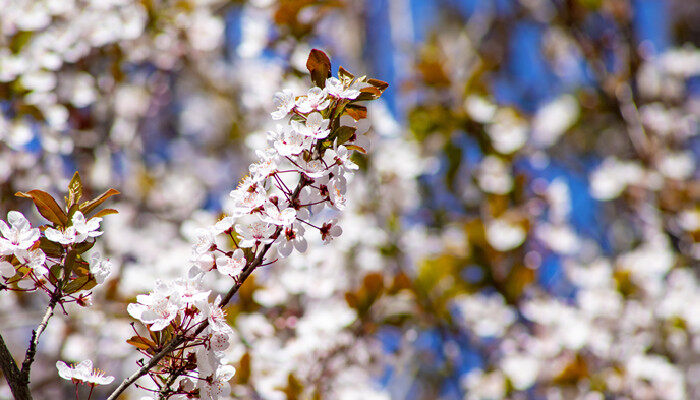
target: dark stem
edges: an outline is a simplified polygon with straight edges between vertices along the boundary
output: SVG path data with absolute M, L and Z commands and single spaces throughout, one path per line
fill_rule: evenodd
M 0 367 L 13 395 L 14 399 L 19 400 L 31 400 L 32 398 L 28 385 L 28 383 L 19 369 L 4 341 L 2 335 L 0 335 Z

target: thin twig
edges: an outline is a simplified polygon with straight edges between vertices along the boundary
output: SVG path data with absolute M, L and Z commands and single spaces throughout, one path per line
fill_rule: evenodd
M 28 348 L 26 352 L 24 360 L 22 364 L 21 372 L 27 381 L 28 383 L 31 369 L 31 364 L 33 363 L 40 337 L 46 328 L 51 317 L 53 316 L 55 307 L 58 302 L 60 295 L 60 290 L 57 288 L 51 298 L 40 323 L 37 328 L 32 333 L 32 337 Z

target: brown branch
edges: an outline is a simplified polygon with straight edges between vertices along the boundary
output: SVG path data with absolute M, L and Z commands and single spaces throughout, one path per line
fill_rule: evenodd
M 140 369 L 122 382 L 112 393 L 106 400 L 116 400 L 118 396 L 137 380 L 145 375 L 158 364 L 160 360 L 177 348 L 178 346 L 195 337 L 205 330 L 209 324 L 208 321 L 203 321 L 191 335 L 183 334 L 175 336 L 163 349 L 152 357 L 147 364 L 143 365 Z M 265 256 L 272 244 L 266 244 L 251 263 L 247 265 L 238 277 L 234 285 L 221 300 L 218 306 L 222 307 L 229 303 L 232 298 L 238 291 L 245 281 L 257 267 L 261 265 Z M 292 196 L 293 199 L 298 197 L 303 187 L 311 182 L 302 174 L 300 180 Z M 279 235 L 283 228 L 278 227 L 274 236 Z M 165 391 L 170 387 L 165 387 Z
M 128 378 L 121 383 L 106 400 L 114 400 L 127 388 L 137 380 L 146 374 L 157 365 L 159 361 L 189 339 L 190 335 L 176 335 L 164 348 L 150 359 L 148 363 L 143 366 Z M 262 259 L 270 246 L 269 244 L 264 247 L 262 252 L 244 270 L 240 275 L 238 280 L 221 301 L 219 306 L 225 306 L 230 300 L 238 291 L 242 285 L 254 270 L 258 266 L 262 263 Z M 192 334 L 191 337 L 195 337 L 203 331 L 208 325 L 208 321 L 204 321 Z
M 28 384 L 31 370 L 31 364 L 33 363 L 40 336 L 46 328 L 50 319 L 54 313 L 54 309 L 57 304 L 61 294 L 59 287 L 57 287 L 49 302 L 41 322 L 38 326 L 32 333 L 32 337 L 24 359 L 22 363 L 21 373 Z
M 0 335 L 0 367 L 7 382 L 10 387 L 12 393 L 15 400 L 33 400 L 28 386 L 28 382 L 20 371 L 4 341 L 2 335 Z

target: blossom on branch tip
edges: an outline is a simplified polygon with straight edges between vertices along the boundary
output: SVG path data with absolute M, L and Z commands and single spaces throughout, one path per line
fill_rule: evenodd
M 209 324 L 208 328 L 213 332 L 220 332 L 227 333 L 232 332 L 232 328 L 227 323 L 225 310 L 218 305 L 221 301 L 221 296 L 218 296 L 213 303 L 203 301 L 196 306 L 202 311 L 203 317 L 207 320 Z
M 211 248 L 214 243 L 214 234 L 210 230 L 202 228 L 196 229 L 196 241 L 193 248 L 197 254 L 202 254 L 207 252 Z
M 99 236 L 103 234 L 103 232 L 99 231 L 99 225 L 103 218 L 94 217 L 86 221 L 84 215 L 80 211 L 76 211 L 72 218 L 72 226 L 76 230 L 77 236 L 77 243 L 85 241 L 89 237 L 95 237 Z
M 274 149 L 277 151 L 280 156 L 287 157 L 296 156 L 311 145 L 313 138 L 307 136 L 290 126 L 282 126 L 278 125 L 276 132 L 270 132 L 269 134 L 273 142 Z
M 347 199 L 345 195 L 346 187 L 346 180 L 341 176 L 335 176 L 329 180 L 327 187 L 329 193 L 329 197 L 332 204 L 336 209 L 340 210 L 344 210 Z
M 234 201 L 234 213 L 241 215 L 248 213 L 254 209 L 263 205 L 267 200 L 267 193 L 260 183 L 249 176 L 246 176 L 236 189 L 231 191 L 230 194 Z
M 354 170 L 358 170 L 359 166 L 353 162 L 350 158 L 351 154 L 346 147 L 341 145 L 335 147 L 331 154 L 336 164 L 342 169 Z
M 93 218 L 87 221 L 85 220 L 84 216 L 80 211 L 76 211 L 71 220 L 72 224 L 62 231 L 52 228 L 47 228 L 44 232 L 45 237 L 51 241 L 65 245 L 80 243 L 88 239 L 100 236 L 103 232 L 99 231 L 99 224 L 103 218 Z
M 207 272 L 212 269 L 215 263 L 214 256 L 210 252 L 206 252 L 200 253 L 196 251 L 192 251 L 190 259 L 190 264 L 203 272 Z
M 286 227 L 280 236 L 279 240 L 279 244 L 277 248 L 278 252 L 282 257 L 286 257 L 290 255 L 293 249 L 297 248 L 297 251 L 302 252 L 306 251 L 307 247 L 307 242 L 304 236 L 305 230 L 298 222 L 292 225 L 294 226 Z
M 56 365 L 60 377 L 64 379 L 74 381 L 95 385 L 107 385 L 113 382 L 114 378 L 113 376 L 106 376 L 104 372 L 98 369 L 93 369 L 93 364 L 91 360 L 85 360 L 76 365 L 68 366 L 64 361 L 57 361 Z
M 364 82 L 356 81 L 354 82 L 347 87 L 344 82 L 339 79 L 334 77 L 329 77 L 331 78 L 327 78 L 325 83 L 328 94 L 336 98 L 343 99 L 353 100 L 357 98 L 360 94 L 360 90 L 364 88 L 370 86 Z
M 322 239 L 326 244 L 331 242 L 333 238 L 340 236 L 342 233 L 342 229 L 337 223 L 337 219 L 332 219 L 332 220 L 323 224 L 320 230 Z
M 256 163 L 251 164 L 249 168 L 252 177 L 257 180 L 262 180 L 266 178 L 276 172 L 278 166 L 277 161 L 277 152 L 273 149 L 268 149 L 265 151 L 257 151 L 256 154 L 260 157 L 260 161 Z

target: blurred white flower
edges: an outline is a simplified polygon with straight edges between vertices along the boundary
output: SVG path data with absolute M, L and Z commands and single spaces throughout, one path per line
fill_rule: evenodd
M 613 157 L 608 158 L 591 173 L 590 178 L 590 191 L 592 196 L 597 199 L 602 201 L 614 199 L 622 193 L 628 185 L 637 183 L 641 181 L 644 175 L 644 170 L 640 165 L 634 162 L 630 162 L 620 161 Z
M 579 116 L 579 106 L 577 100 L 572 95 L 566 94 L 539 108 L 532 122 L 532 138 L 534 145 L 540 148 L 546 148 L 554 145 L 565 132 L 575 123 Z
M 511 382 L 516 390 L 525 390 L 535 384 L 539 373 L 540 361 L 536 358 L 530 355 L 522 354 L 512 354 L 514 355 L 509 355 L 501 361 L 500 365 L 504 373 Z
M 491 124 L 486 126 L 486 133 L 488 134 L 494 148 L 501 154 L 511 154 L 523 147 L 527 140 L 528 128 L 525 121 L 518 116 L 514 110 L 508 108 L 498 109 Z
M 463 295 L 455 298 L 454 303 L 460 311 L 462 318 L 464 318 L 466 327 L 481 337 L 499 337 L 503 336 L 507 328 L 515 321 L 516 315 L 514 311 L 505 302 L 502 296 L 497 293 L 488 294 L 480 293 L 469 295 Z
M 89 266 L 90 266 L 90 273 L 94 275 L 97 283 L 100 284 L 104 283 L 104 282 L 111 273 L 112 269 L 112 263 L 108 259 L 104 259 L 99 252 L 96 251 L 91 254 Z
M 516 248 L 522 244 L 526 237 L 526 230 L 519 224 L 511 223 L 504 219 L 497 219 L 488 223 L 485 230 L 487 242 L 495 249 L 501 251 L 507 251 Z
M 506 163 L 498 157 L 490 155 L 484 158 L 479 166 L 477 174 L 477 181 L 482 190 L 489 193 L 501 194 L 505 194 L 512 191 L 513 179 Z

